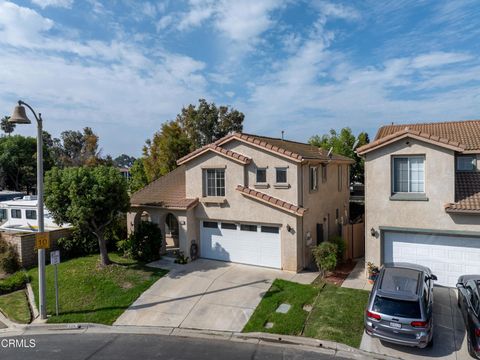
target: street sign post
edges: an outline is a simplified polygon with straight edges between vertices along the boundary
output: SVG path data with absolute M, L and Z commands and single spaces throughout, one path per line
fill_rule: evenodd
M 55 266 L 54 267 L 55 271 L 54 270 L 55 280 L 55 290 L 56 310 L 56 316 L 60 315 L 59 314 L 59 306 L 58 285 L 58 270 L 57 266 L 60 262 L 60 251 L 56 250 L 58 251 L 51 251 L 50 254 L 50 264 Z

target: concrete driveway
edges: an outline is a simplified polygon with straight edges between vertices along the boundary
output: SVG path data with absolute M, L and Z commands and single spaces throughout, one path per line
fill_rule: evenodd
M 432 348 L 421 349 L 405 347 L 387 343 L 371 337 L 364 333 L 360 348 L 367 351 L 396 357 L 404 359 L 430 359 L 434 358 L 439 359 L 471 359 L 467 350 L 467 342 L 464 324 L 457 303 L 456 289 L 443 287 L 434 287 L 434 342 Z
M 197 260 L 186 265 L 174 264 L 170 259 L 166 258 L 148 265 L 170 270 L 168 274 L 159 280 L 136 300 L 117 320 L 114 325 L 158 326 L 188 328 L 237 332 L 242 330 L 265 293 L 271 285 L 274 279 L 278 278 L 303 283 L 311 283 L 319 274 L 310 272 L 298 274 L 265 268 L 203 259 Z

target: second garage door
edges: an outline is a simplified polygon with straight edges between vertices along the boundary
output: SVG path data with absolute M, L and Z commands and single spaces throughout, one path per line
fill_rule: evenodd
M 449 236 L 432 234 L 404 233 L 399 232 L 384 232 L 384 262 L 407 262 L 419 264 L 429 267 L 438 278 L 437 284 L 451 287 L 455 286 L 457 280 L 460 275 L 469 274 L 480 274 L 480 238 L 472 237 Z
M 204 258 L 248 264 L 276 268 L 281 268 L 281 252 L 280 227 L 275 225 L 263 225 L 248 223 L 237 224 L 224 221 L 201 221 L 200 227 L 201 233 L 200 245 L 201 255 Z

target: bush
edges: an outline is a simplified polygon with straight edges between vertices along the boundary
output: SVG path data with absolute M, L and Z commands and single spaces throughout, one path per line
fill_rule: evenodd
M 0 270 L 8 274 L 12 274 L 20 269 L 20 263 L 18 253 L 16 247 L 12 244 L 7 243 L 4 239 L 0 239 Z
M 27 274 L 23 271 L 19 271 L 3 279 L 0 280 L 0 295 L 6 294 L 15 291 L 25 288 L 27 282 L 29 282 L 29 278 Z
M 334 270 L 337 264 L 337 253 L 338 249 L 337 245 L 330 242 L 324 242 L 314 248 L 312 252 L 316 263 L 321 272 L 322 277 L 325 277 L 326 272 Z
M 160 251 L 162 243 L 162 236 L 161 231 L 157 224 L 147 221 L 141 221 L 136 231 L 129 236 L 126 240 L 119 241 L 117 245 L 119 250 L 123 252 L 124 256 L 146 262 L 157 260 L 160 256 Z
M 344 253 L 346 249 L 346 243 L 342 237 L 340 236 L 335 236 L 331 238 L 330 238 L 329 242 L 333 243 L 333 244 L 337 245 L 337 261 L 340 262 L 344 260 Z

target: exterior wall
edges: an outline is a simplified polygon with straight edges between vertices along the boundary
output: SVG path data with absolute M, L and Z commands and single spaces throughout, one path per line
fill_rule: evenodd
M 317 223 L 323 224 L 324 236 L 325 241 L 331 236 L 338 234 L 338 225 L 341 224 L 342 218 L 345 223 L 349 218 L 349 165 L 345 164 L 329 163 L 327 166 L 327 181 L 323 184 L 322 179 L 321 164 L 306 164 L 302 166 L 303 197 L 304 199 L 303 204 L 308 210 L 304 216 L 303 228 L 304 234 L 304 242 L 306 247 L 304 255 L 306 266 L 313 262 L 311 250 L 316 245 L 317 237 Z M 314 191 L 310 191 L 310 166 L 318 166 L 318 189 Z M 339 192 L 338 179 L 338 166 L 341 166 L 342 172 L 342 188 Z M 336 212 L 337 208 L 339 213 L 338 220 L 336 217 Z
M 211 153 L 186 163 L 186 198 L 199 198 L 200 202 L 195 209 L 195 215 L 198 225 L 200 221 L 205 219 L 218 220 L 226 220 L 234 222 L 275 224 L 280 226 L 282 254 L 282 266 L 284 270 L 297 271 L 304 267 L 301 256 L 302 234 L 301 224 L 295 215 L 279 210 L 247 197 L 235 190 L 238 184 L 253 186 L 247 182 L 255 178 L 255 165 L 244 166 L 222 156 Z M 258 190 L 284 200 L 297 204 L 297 186 L 296 165 L 265 153 L 259 150 L 247 146 L 235 148 L 235 151 L 251 157 L 258 166 L 268 165 L 270 170 L 272 166 L 289 166 L 287 172 L 287 179 L 290 184 L 290 189 L 276 189 L 272 187 Z M 208 204 L 202 199 L 203 191 L 203 168 L 215 168 L 225 168 L 225 202 L 221 204 Z M 200 229 L 196 228 L 196 239 L 200 240 Z M 288 224 L 294 230 L 290 232 L 286 230 Z M 267 171 L 268 180 L 273 179 L 274 173 L 269 176 Z
M 430 144 L 411 139 L 404 139 L 366 154 L 365 169 L 365 185 L 366 222 L 365 231 L 366 253 L 366 261 L 381 265 L 381 236 L 379 228 L 383 226 L 406 228 L 465 231 L 480 231 L 480 217 L 469 215 L 456 215 L 445 213 L 444 204 L 455 201 L 455 155 L 453 151 Z M 393 155 L 425 155 L 425 190 L 428 201 L 400 201 L 390 200 L 391 190 L 391 160 Z M 377 233 L 376 237 L 371 235 L 372 227 Z

